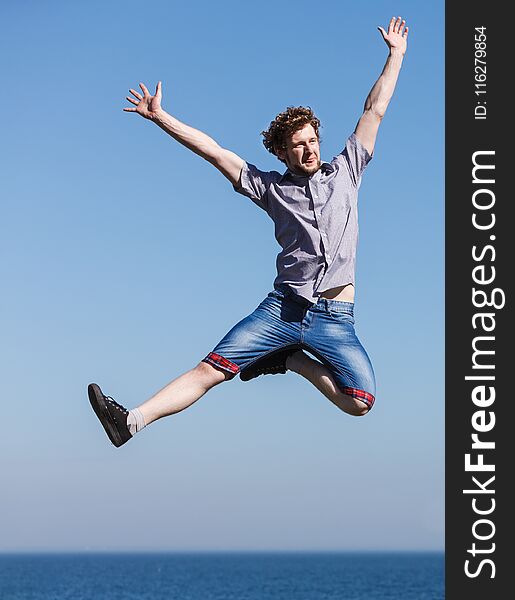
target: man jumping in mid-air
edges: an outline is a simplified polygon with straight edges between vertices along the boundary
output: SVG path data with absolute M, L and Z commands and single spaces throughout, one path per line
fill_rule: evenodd
M 290 107 L 278 115 L 263 134 L 265 147 L 288 167 L 284 173 L 261 171 L 232 152 L 221 147 L 207 135 L 177 120 L 161 108 L 161 81 L 153 95 L 140 83 L 141 93 L 131 89 L 128 99 L 135 107 L 124 108 L 154 122 L 176 140 L 215 166 L 233 185 L 236 191 L 246 196 L 268 213 L 275 225 L 275 236 L 281 247 L 277 260 L 277 274 L 273 290 L 252 313 L 233 327 L 212 351 L 194 368 L 178 377 L 140 406 L 129 411 L 102 392 L 98 384 L 89 384 L 88 391 L 90 402 L 112 443 L 119 447 L 152 421 L 185 410 L 213 387 L 240 374 L 242 380 L 247 381 L 262 374 L 292 371 L 304 377 L 339 408 L 351 415 L 365 415 L 375 401 L 375 378 L 369 358 L 355 334 L 353 312 L 356 250 L 358 233 L 357 197 L 363 171 L 372 157 L 378 129 L 394 91 L 407 45 L 408 29 L 401 17 L 393 17 L 387 30 L 378 28 L 389 49 L 389 54 L 382 73 L 367 97 L 362 115 L 342 151 L 330 162 L 320 161 L 319 121 L 309 107 Z

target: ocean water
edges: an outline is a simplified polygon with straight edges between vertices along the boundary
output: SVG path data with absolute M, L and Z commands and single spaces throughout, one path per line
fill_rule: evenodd
M 224 553 L 161 554 L 80 554 L 0 555 L 0 600 L 11 600 L 251 600 L 444 600 L 444 553 Z

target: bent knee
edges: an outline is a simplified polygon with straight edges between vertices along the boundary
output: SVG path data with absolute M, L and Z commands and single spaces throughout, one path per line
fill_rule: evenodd
M 207 362 L 201 361 L 194 367 L 193 371 L 210 387 L 218 384 L 222 382 L 233 378 L 235 376 L 233 374 L 218 368 Z
M 365 416 L 370 411 L 371 407 L 365 402 L 358 399 L 352 397 L 348 397 L 349 401 L 349 413 L 353 416 Z
M 374 403 L 374 396 L 360 391 L 352 390 L 344 387 L 345 391 L 339 390 L 336 398 L 332 398 L 333 402 L 341 409 L 348 414 L 352 416 L 364 416 L 369 413 Z
M 375 401 L 375 396 L 365 390 L 353 387 L 347 387 L 347 386 L 340 390 L 343 395 L 347 396 L 348 401 L 349 413 L 354 416 L 363 416 L 369 413 Z

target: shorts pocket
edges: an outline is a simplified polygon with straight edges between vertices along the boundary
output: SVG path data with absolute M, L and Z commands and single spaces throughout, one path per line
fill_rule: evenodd
M 348 311 L 338 310 L 333 308 L 329 308 L 328 311 L 330 316 L 335 320 L 339 322 L 348 323 L 354 325 L 354 318 L 353 314 L 349 313 Z

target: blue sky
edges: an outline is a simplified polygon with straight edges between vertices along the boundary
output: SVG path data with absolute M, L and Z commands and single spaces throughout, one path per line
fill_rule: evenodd
M 443 3 L 386 2 L 316 4 L 303 1 L 221 2 L 113 2 L 20 2 L 1 5 L 0 59 L 5 89 L 1 120 L 1 324 L 2 404 L 0 524 L 0 550 L 442 549 L 444 520 L 443 217 L 444 117 L 443 107 Z M 372 413 L 360 420 L 343 414 L 306 382 L 291 373 L 242 383 L 239 379 L 216 388 L 188 411 L 154 424 L 119 451 L 110 445 L 88 405 L 86 387 L 92 381 L 131 408 L 203 358 L 232 325 L 253 310 L 273 285 L 277 248 L 270 219 L 246 198 L 238 195 L 217 171 L 140 117 L 122 112 L 128 88 L 163 80 L 163 107 L 176 117 L 202 130 L 263 170 L 282 167 L 262 146 L 260 132 L 287 105 L 310 105 L 322 121 L 322 157 L 329 160 L 340 151 L 361 114 L 364 100 L 386 61 L 387 49 L 376 27 L 400 13 L 410 24 L 409 46 L 397 89 L 381 128 L 375 152 L 360 189 L 360 242 L 357 267 L 356 330 L 373 361 L 378 381 L 378 398 Z

